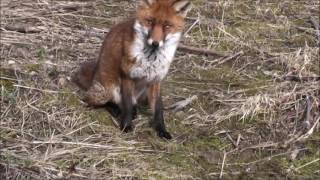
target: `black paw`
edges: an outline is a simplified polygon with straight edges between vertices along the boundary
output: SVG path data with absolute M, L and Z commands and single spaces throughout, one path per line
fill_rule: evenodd
M 121 111 L 118 105 L 114 103 L 110 102 L 109 102 L 105 104 L 105 107 L 108 112 L 115 118 L 118 118 L 120 116 L 121 112 Z
M 160 130 L 158 131 L 158 135 L 160 138 L 164 138 L 168 140 L 172 139 L 172 137 L 170 133 L 165 130 Z
M 131 124 L 122 124 L 121 122 L 120 126 L 120 130 L 126 133 L 133 131 L 133 128 Z

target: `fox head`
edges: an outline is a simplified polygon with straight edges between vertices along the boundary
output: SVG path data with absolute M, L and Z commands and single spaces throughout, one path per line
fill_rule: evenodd
M 175 36 L 180 36 L 183 29 L 185 23 L 184 19 L 187 13 L 191 8 L 191 3 L 187 0 L 140 0 L 140 4 L 137 10 L 137 21 L 139 28 L 135 28 L 143 34 L 146 39 L 148 45 L 154 48 L 158 48 L 163 46 L 166 42 L 170 40 L 171 37 Z

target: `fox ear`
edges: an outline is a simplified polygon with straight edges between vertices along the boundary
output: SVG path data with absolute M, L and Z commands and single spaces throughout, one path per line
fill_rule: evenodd
M 173 6 L 177 13 L 184 17 L 186 17 L 186 16 L 188 12 L 191 8 L 191 3 L 187 0 L 176 0 L 175 2 L 174 0 Z
M 146 6 L 150 6 L 157 0 L 140 0 L 140 4 Z

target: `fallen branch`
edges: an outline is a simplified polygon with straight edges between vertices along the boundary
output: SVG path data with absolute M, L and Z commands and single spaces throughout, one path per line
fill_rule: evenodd
M 77 11 L 79 9 L 84 8 L 93 7 L 96 5 L 92 3 L 69 3 L 67 4 L 60 4 L 56 5 L 53 9 L 60 9 L 72 11 Z
M 303 82 L 316 81 L 320 81 L 320 76 L 306 76 L 290 75 L 291 74 L 287 75 L 282 75 L 282 76 L 270 73 L 270 72 L 265 71 L 264 74 L 270 76 L 276 80 L 277 81 L 286 81 Z
M 290 75 L 286 75 L 280 78 L 280 79 L 288 81 L 304 82 L 309 81 L 320 81 L 320 76 L 300 76 Z
M 244 54 L 244 52 L 242 51 L 239 52 L 234 54 L 229 56 L 229 57 L 224 58 L 220 60 L 219 58 L 219 63 L 218 61 L 217 65 L 220 65 L 225 63 L 240 56 Z
M 225 57 L 229 56 L 220 52 L 215 51 L 210 49 L 206 49 L 194 47 L 181 44 L 178 46 L 178 50 L 183 51 L 189 53 L 201 55 L 205 55 L 209 56 L 209 55 L 213 56 Z
M 6 31 L 14 31 L 22 33 L 39 33 L 45 30 L 47 29 L 43 26 L 39 26 L 35 27 L 27 26 L 11 25 L 8 25 L 3 28 Z

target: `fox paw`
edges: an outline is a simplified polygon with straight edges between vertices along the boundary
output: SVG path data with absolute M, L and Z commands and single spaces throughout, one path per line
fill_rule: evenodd
M 121 124 L 120 126 L 120 130 L 126 133 L 133 131 L 133 126 L 130 124 Z
M 160 138 L 164 138 L 168 140 L 172 139 L 172 137 L 170 133 L 165 130 L 160 130 L 158 131 L 158 135 Z

